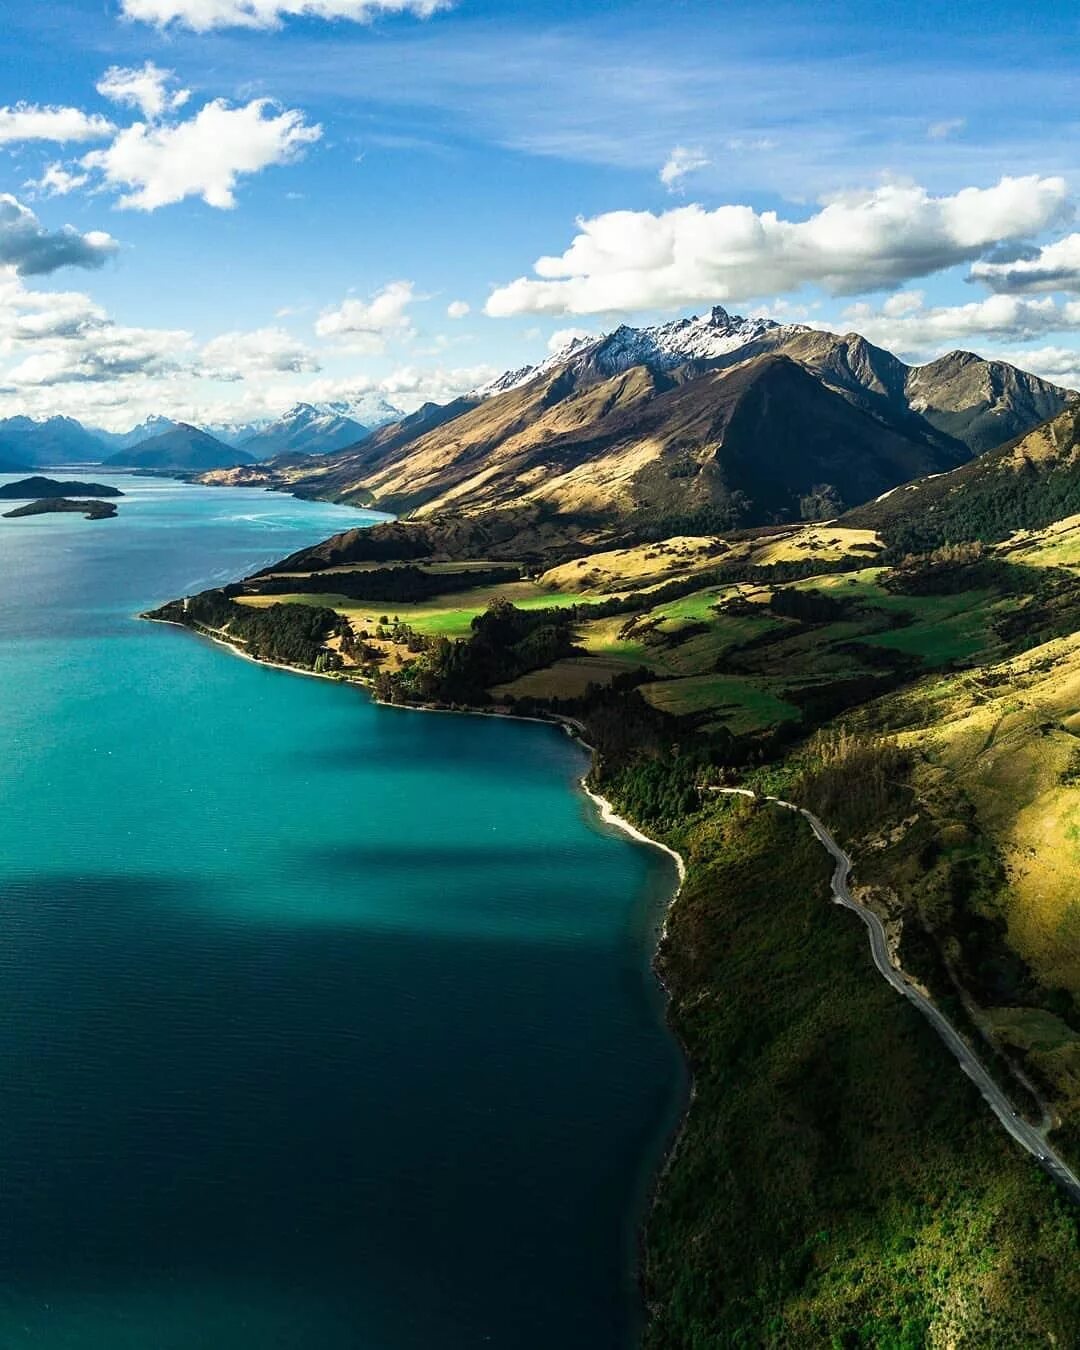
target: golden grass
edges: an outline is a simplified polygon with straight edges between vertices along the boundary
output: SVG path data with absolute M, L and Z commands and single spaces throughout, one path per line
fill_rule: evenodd
M 1006 909 L 1010 944 L 1032 965 L 1043 984 L 1080 991 L 1080 786 L 1062 781 L 1080 750 L 1080 633 L 1052 642 L 984 672 L 950 680 L 927 692 L 936 704 L 936 718 L 929 730 L 907 735 L 929 753 L 931 760 L 952 775 L 971 798 L 983 829 L 1001 846 L 1008 870 Z

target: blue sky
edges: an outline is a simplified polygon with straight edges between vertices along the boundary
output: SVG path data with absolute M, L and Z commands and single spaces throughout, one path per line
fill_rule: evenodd
M 156 411 L 204 420 L 262 416 L 296 401 L 382 395 L 403 406 L 451 396 L 497 370 L 540 358 L 559 335 L 693 312 L 719 300 L 732 309 L 858 330 L 915 360 L 955 346 L 1002 353 L 1064 382 L 1080 382 L 1080 239 L 1072 214 L 1077 181 L 1078 20 L 1059 3 L 799 3 L 501 3 L 485 0 L 89 0 L 2 2 L 0 133 L 0 265 L 0 414 L 65 412 L 117 427 Z

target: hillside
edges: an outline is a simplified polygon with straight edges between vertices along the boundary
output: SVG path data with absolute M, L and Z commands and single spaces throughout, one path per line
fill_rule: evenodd
M 111 466 L 150 469 L 178 469 L 188 471 L 202 471 L 251 461 L 251 456 L 237 448 L 231 448 L 189 424 L 179 424 L 175 429 L 161 433 L 109 457 L 104 463 Z
M 845 522 L 854 526 L 878 530 L 894 550 L 916 552 L 963 541 L 1000 542 L 1017 530 L 1038 530 L 1080 511 L 1080 410 L 1070 408 L 1030 432 L 992 450 L 949 473 L 904 485 L 850 513 Z

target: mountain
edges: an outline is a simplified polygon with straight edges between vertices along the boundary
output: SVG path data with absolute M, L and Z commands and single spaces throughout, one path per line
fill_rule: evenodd
M 108 450 L 114 453 L 131 448 L 157 435 L 176 429 L 179 423 L 169 418 L 159 415 L 151 415 L 138 425 L 123 433 L 117 433 L 94 427 L 91 434 Z
M 14 474 L 27 473 L 30 467 L 0 455 L 0 474 Z
M 906 419 L 945 446 L 958 441 L 974 454 L 1012 438 L 1060 411 L 1069 400 L 1070 392 L 1004 362 L 987 360 L 968 352 L 951 352 L 924 366 L 910 366 L 854 332 L 842 335 L 800 324 L 780 324 L 765 318 L 744 319 L 716 306 L 706 315 L 641 329 L 622 326 L 604 337 L 576 340 L 541 364 L 509 372 L 474 392 L 484 399 L 521 386 L 561 368 L 579 377 L 606 378 L 640 363 L 657 372 L 726 368 L 756 356 L 779 354 L 794 358 L 853 403 L 892 422 Z
M 1078 396 L 1009 365 L 958 352 L 914 368 L 856 334 L 839 335 L 807 326 L 731 316 L 719 305 L 702 317 L 639 329 L 624 326 L 601 338 L 577 340 L 537 366 L 515 370 L 444 407 L 429 406 L 322 460 L 268 466 L 275 483 L 304 495 L 369 503 L 399 514 L 430 516 L 441 512 L 537 505 L 550 512 L 659 519 L 722 528 L 836 514 L 915 476 L 947 472 L 994 444 L 1013 438 L 1074 403 Z
M 762 356 L 728 370 L 658 372 L 640 363 L 606 379 L 570 362 L 498 396 L 469 401 L 383 429 L 361 445 L 313 470 L 309 466 L 287 476 L 293 489 L 310 495 L 363 498 L 391 511 L 428 517 L 441 512 L 537 506 L 551 513 L 609 519 L 624 517 L 728 526 L 833 514 L 913 476 L 952 469 L 966 457 L 965 449 L 906 425 L 892 425 L 852 404 L 795 361 L 783 356 Z
M 324 454 L 344 449 L 364 439 L 370 429 L 337 408 L 320 408 L 301 402 L 281 417 L 238 443 L 248 455 L 257 460 L 268 459 L 281 454 Z
M 241 449 L 231 448 L 215 438 L 188 424 L 180 423 L 173 429 L 151 437 L 104 460 L 107 465 L 152 469 L 174 469 L 203 471 L 252 461 L 252 457 Z
M 26 466 L 101 461 L 104 451 L 102 442 L 74 419 L 58 416 L 39 421 L 22 415 L 0 420 L 0 458 Z

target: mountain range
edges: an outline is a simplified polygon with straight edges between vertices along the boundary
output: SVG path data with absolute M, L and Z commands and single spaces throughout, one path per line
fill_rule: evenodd
M 228 465 L 290 453 L 313 455 L 340 450 L 364 438 L 371 428 L 404 418 L 403 412 L 378 396 L 369 395 L 355 403 L 298 404 L 277 419 L 199 426 L 198 430 L 229 449 L 246 452 L 220 461 Z M 41 420 L 20 416 L 0 420 L 0 463 L 13 465 L 9 471 L 20 472 L 37 465 L 72 463 L 121 462 L 115 457 L 186 425 L 156 414 L 123 434 L 85 426 L 73 418 L 57 416 Z
M 520 506 L 597 519 L 629 518 L 680 528 L 726 528 L 836 515 L 913 478 L 947 472 L 1051 418 L 1076 401 L 1077 395 L 1006 363 L 955 351 L 923 366 L 911 366 L 859 336 L 730 315 L 719 305 L 703 316 L 639 330 L 625 326 L 597 339 L 579 339 L 538 365 L 512 371 L 446 406 L 428 405 L 409 417 L 382 427 L 356 445 L 316 459 L 277 461 L 253 474 L 303 495 L 374 504 L 387 511 L 419 517 Z

